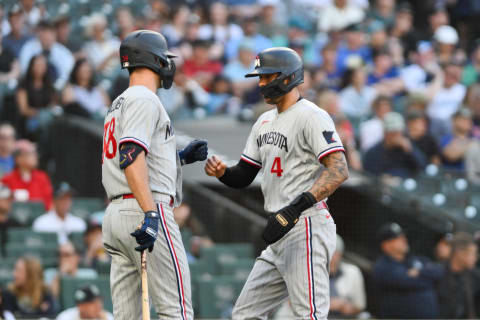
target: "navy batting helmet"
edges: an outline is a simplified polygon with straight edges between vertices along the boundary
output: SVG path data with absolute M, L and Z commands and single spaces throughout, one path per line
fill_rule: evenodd
M 120 57 L 122 69 L 126 68 L 129 69 L 137 67 L 145 67 L 150 69 L 161 77 L 161 87 L 168 89 L 172 86 L 173 79 L 176 69 L 174 61 L 171 59 L 177 56 L 168 51 L 167 43 L 163 35 L 157 32 L 146 30 L 139 30 L 129 34 L 122 42 L 120 48 Z
M 264 50 L 257 55 L 255 62 L 255 70 L 252 72 L 245 75 L 245 77 L 253 77 L 258 76 L 261 74 L 270 74 L 279 73 L 279 76 L 268 84 L 260 87 L 260 91 L 265 98 L 275 98 L 284 95 L 300 84 L 304 82 L 303 62 L 299 55 L 294 50 L 284 47 L 275 47 Z M 285 85 L 283 80 L 288 78 L 290 81 Z

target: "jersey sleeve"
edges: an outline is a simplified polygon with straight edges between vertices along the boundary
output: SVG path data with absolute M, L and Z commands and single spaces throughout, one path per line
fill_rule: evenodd
M 304 132 L 304 136 L 313 153 L 314 153 L 319 161 L 328 154 L 338 151 L 346 152 L 345 151 L 332 119 L 326 112 L 317 112 L 310 114 L 306 122 Z
M 258 168 L 262 168 L 262 165 L 259 150 L 258 145 L 256 141 L 257 131 L 256 129 L 258 121 L 253 127 L 251 132 L 247 140 L 246 145 L 240 159 Z
M 148 153 L 152 137 L 160 117 L 160 111 L 157 105 L 150 99 L 144 98 L 146 99 L 137 99 L 125 105 L 122 114 L 122 130 L 119 142 L 120 145 L 126 142 L 133 142 L 140 146 Z

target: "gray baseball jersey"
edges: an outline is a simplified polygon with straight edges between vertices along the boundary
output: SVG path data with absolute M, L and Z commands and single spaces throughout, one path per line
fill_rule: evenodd
M 262 114 L 254 125 L 248 139 L 241 159 L 251 164 L 263 169 L 262 191 L 265 199 L 265 210 L 275 212 L 287 205 L 301 193 L 309 190 L 320 173 L 322 166 L 319 161 L 323 157 L 335 151 L 344 151 L 343 147 L 332 120 L 328 114 L 307 99 L 302 99 L 279 115 L 276 108 Z
M 146 159 L 148 167 L 151 192 L 157 192 L 177 197 L 177 202 L 180 202 L 181 174 L 181 167 L 176 149 L 176 142 L 173 129 L 168 115 L 158 97 L 144 86 L 131 86 L 114 100 L 105 119 L 104 128 L 102 163 L 102 182 L 109 198 L 124 194 L 131 193 L 123 170 L 119 166 L 120 157 L 118 149 L 122 142 L 133 142 L 143 147 L 146 153 Z

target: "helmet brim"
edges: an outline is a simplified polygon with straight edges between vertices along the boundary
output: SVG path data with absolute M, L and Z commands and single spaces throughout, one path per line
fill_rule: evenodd
M 263 74 L 274 74 L 280 72 L 282 72 L 277 68 L 265 67 L 262 67 L 258 68 L 253 71 L 252 72 L 245 75 L 245 78 L 261 76 L 259 75 Z

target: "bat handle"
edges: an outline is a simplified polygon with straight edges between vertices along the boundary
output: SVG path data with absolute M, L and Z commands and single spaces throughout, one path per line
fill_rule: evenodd
M 150 311 L 149 300 L 148 285 L 147 270 L 146 259 L 147 253 L 146 255 L 147 250 L 143 250 L 141 254 L 141 271 L 142 293 L 142 320 L 150 320 Z

